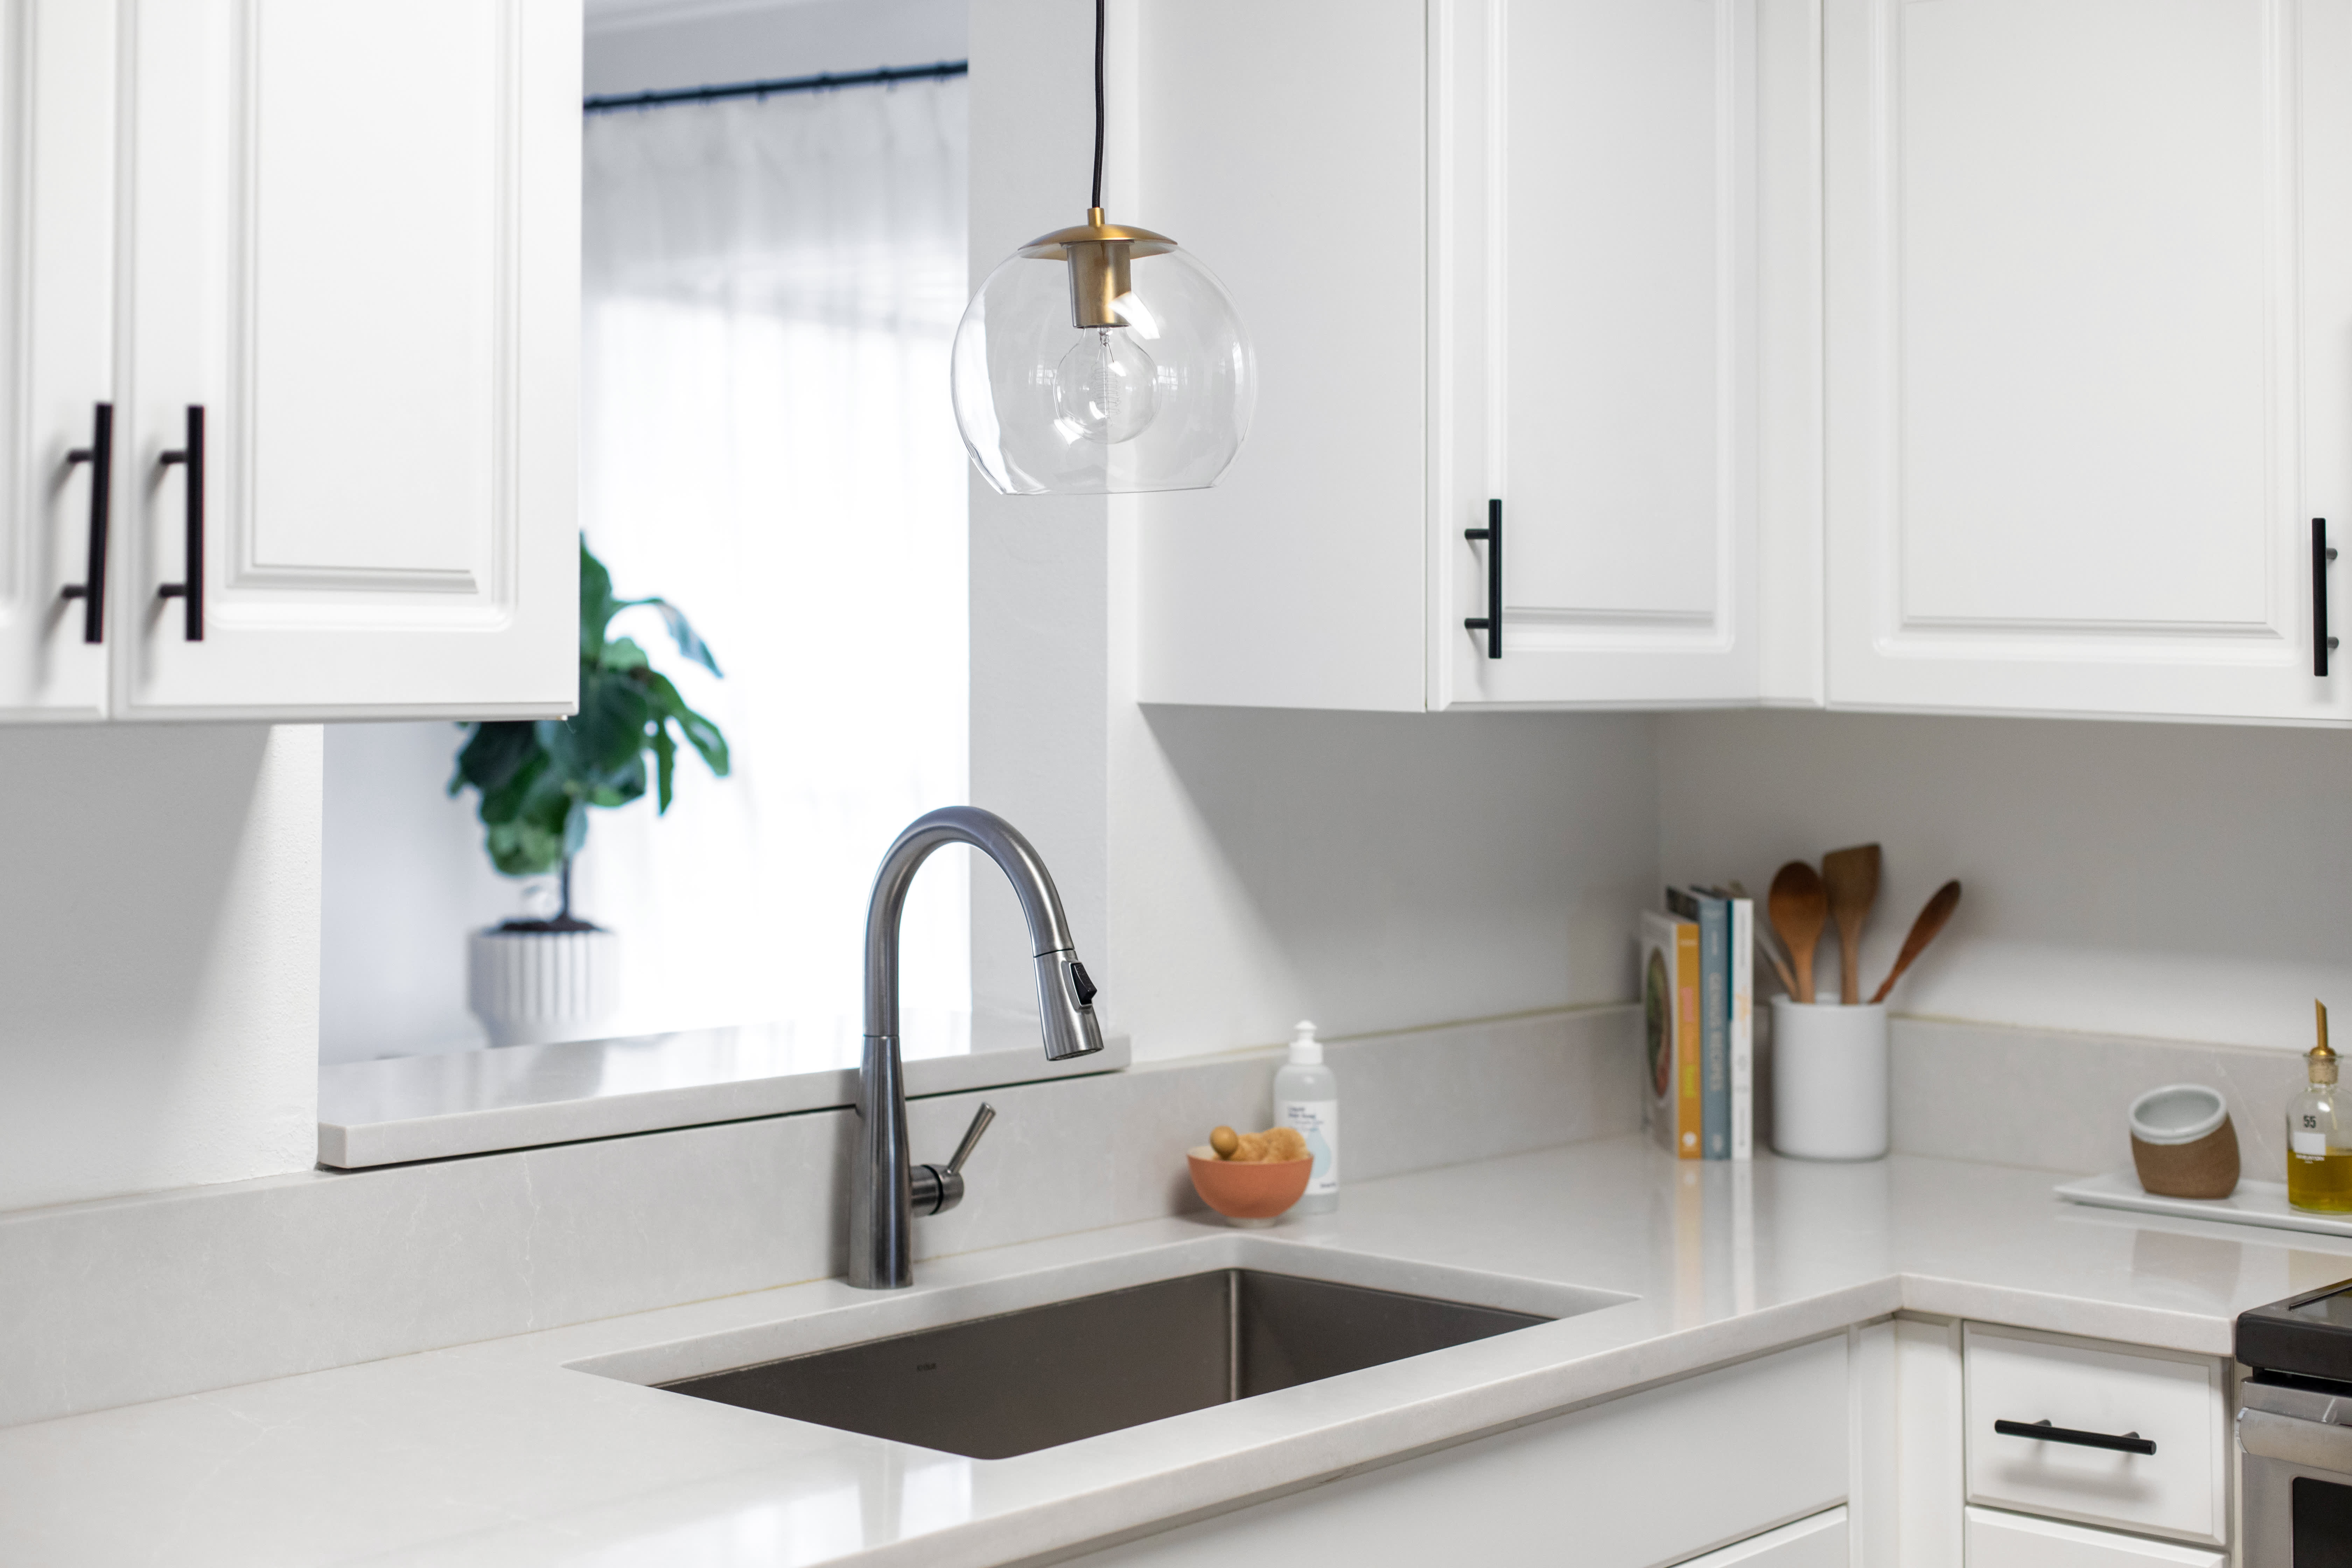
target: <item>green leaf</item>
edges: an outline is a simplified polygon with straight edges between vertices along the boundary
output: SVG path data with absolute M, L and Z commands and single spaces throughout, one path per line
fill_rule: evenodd
M 583 533 L 580 552 L 580 625 L 581 656 L 583 663 L 595 664 L 603 649 L 610 619 L 622 605 L 614 599 L 610 573 L 588 549 Z
M 623 765 L 590 782 L 583 795 L 588 805 L 613 809 L 643 796 L 646 787 L 646 772 L 642 754 L 632 754 Z
M 649 659 L 642 647 L 630 638 L 623 637 L 606 643 L 598 660 L 598 668 L 606 672 L 625 672 L 631 669 L 649 668 Z
M 447 793 L 454 795 L 468 784 L 488 793 L 506 784 L 538 750 L 533 723 L 527 721 L 487 721 L 473 725 L 473 733 L 459 752 Z
M 680 610 L 661 596 L 652 596 L 618 602 L 617 608 L 648 605 L 656 606 L 681 654 L 692 661 L 700 664 L 715 676 L 723 677 L 708 645 L 692 628 Z
M 657 710 L 677 721 L 682 732 L 698 752 L 715 776 L 726 777 L 730 770 L 730 756 L 727 742 L 716 724 L 688 706 L 672 683 L 656 672 L 648 672 L 647 684 Z
M 672 803 L 677 746 L 669 731 L 667 717 L 655 719 L 652 730 L 651 742 L 656 762 L 657 815 L 665 815 Z
M 572 777 L 590 784 L 617 772 L 639 757 L 646 742 L 646 729 L 654 712 L 645 686 L 628 675 L 597 671 L 593 676 L 583 671 L 580 712 L 562 722 L 562 736 L 551 746 L 559 763 Z
M 533 792 L 552 781 L 560 790 L 560 778 L 551 780 L 552 759 L 546 752 L 535 749 L 523 764 L 496 787 L 483 789 L 478 814 L 485 826 L 500 826 L 520 820 Z

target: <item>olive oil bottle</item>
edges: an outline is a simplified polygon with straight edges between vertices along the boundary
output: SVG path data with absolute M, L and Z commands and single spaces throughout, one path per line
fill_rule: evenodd
M 2290 1102 L 2287 1111 L 2288 1145 L 2287 1173 L 2288 1200 L 2293 1206 L 2316 1211 L 2352 1212 L 2352 1118 L 2337 1092 L 2338 1058 L 2328 1044 L 2326 1008 L 2315 1001 L 2318 1042 L 2306 1057 L 2309 1083 Z

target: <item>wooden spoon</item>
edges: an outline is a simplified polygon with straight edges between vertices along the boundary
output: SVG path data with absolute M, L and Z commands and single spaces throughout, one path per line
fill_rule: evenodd
M 1754 935 L 1757 949 L 1768 960 L 1786 993 L 1793 999 L 1797 994 L 1797 984 L 1790 964 L 1782 955 L 1768 915 L 1767 922 L 1755 928 Z M 1744 900 L 1751 897 L 1739 880 L 1734 879 L 1727 885 L 1732 896 Z
M 1824 857 L 1822 875 L 1827 892 L 1829 913 L 1838 929 L 1842 960 L 1841 999 L 1846 1005 L 1859 1004 L 1859 948 L 1862 928 L 1874 902 L 1880 880 L 1881 849 L 1875 843 L 1831 852 Z
M 1895 983 L 1945 926 L 1961 899 L 1961 883 L 1955 879 L 1948 881 L 1932 896 L 1915 921 L 1894 967 L 1871 998 L 1873 1005 L 1884 1001 Z
M 1814 951 L 1827 918 L 1828 902 L 1820 875 L 1806 862 L 1792 861 L 1779 868 L 1768 894 L 1769 921 L 1790 952 L 1795 968 L 1794 998 L 1801 1004 L 1812 1004 L 1815 995 L 1812 971 Z

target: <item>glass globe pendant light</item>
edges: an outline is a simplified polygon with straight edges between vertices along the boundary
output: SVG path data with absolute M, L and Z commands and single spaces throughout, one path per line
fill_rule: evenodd
M 1163 234 L 1107 222 L 1102 205 L 1104 147 L 1104 0 L 1096 0 L 1096 114 L 1092 199 L 1086 224 L 1048 233 L 1024 246 L 987 277 L 960 321 L 952 349 L 952 396 L 958 426 L 974 463 L 996 491 L 1007 494 L 1103 494 L 1207 488 L 1215 484 L 1236 458 L 1249 428 L 1257 391 L 1254 351 L 1233 301 L 1211 271 Z

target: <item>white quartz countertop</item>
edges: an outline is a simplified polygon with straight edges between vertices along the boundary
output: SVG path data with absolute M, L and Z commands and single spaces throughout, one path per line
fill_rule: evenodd
M 1339 1215 L 1245 1233 L 1205 1215 L 1167 1219 L 919 1263 L 916 1289 L 878 1298 L 830 1279 L 0 1431 L 0 1562 L 52 1565 L 166 1561 L 178 1564 L 801 1564 L 841 1560 L 944 1567 L 1003 1563 L 1126 1532 L 1909 1310 L 2223 1355 L 2240 1310 L 2352 1275 L 2352 1240 L 2090 1209 L 2053 1200 L 2050 1173 L 1901 1157 L 1865 1165 L 1677 1163 L 1631 1136 L 1351 1185 Z M 1007 1460 L 971 1460 L 689 1398 L 622 1379 L 677 1376 L 1231 1265 L 1297 1272 L 1542 1311 L 1597 1292 L 1627 1299 L 1538 1327 Z

